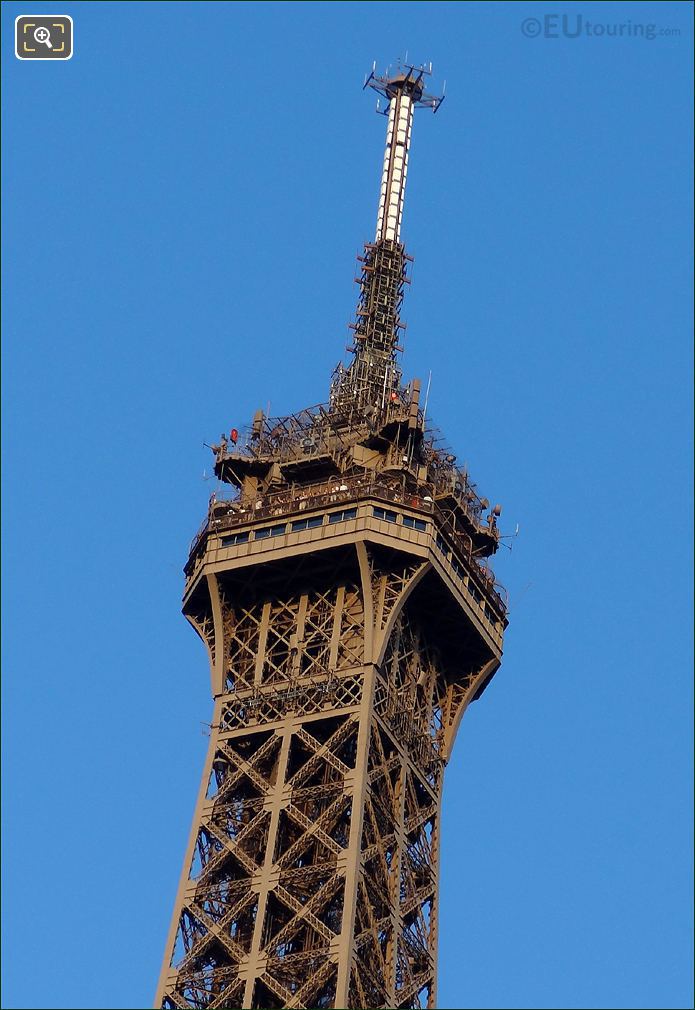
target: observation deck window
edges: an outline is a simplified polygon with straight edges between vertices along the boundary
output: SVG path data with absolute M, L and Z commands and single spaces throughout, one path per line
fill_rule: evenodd
M 348 520 L 355 519 L 357 515 L 357 508 L 351 508 L 329 514 L 329 523 L 335 523 Z
M 373 513 L 374 517 L 388 522 L 397 523 L 397 513 L 393 511 L 377 507 L 373 507 Z
M 223 537 L 221 541 L 221 546 L 224 547 L 234 546 L 240 544 L 247 543 L 249 540 L 249 530 L 231 535 Z
M 407 527 L 413 528 L 419 531 L 425 531 L 427 527 L 426 521 L 406 515 L 403 515 L 403 525 Z
M 314 528 L 322 525 L 324 517 L 322 514 L 309 517 L 294 521 L 291 526 L 292 532 L 296 532 Z
M 259 540 L 284 534 L 286 530 L 286 524 L 282 524 L 263 528 L 255 531 L 254 539 Z

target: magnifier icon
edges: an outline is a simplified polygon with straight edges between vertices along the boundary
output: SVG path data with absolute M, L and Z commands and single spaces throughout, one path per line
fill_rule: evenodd
M 50 39 L 50 32 L 46 27 L 40 26 L 34 30 L 34 38 L 37 42 L 45 44 L 50 49 L 52 49 L 52 45 Z

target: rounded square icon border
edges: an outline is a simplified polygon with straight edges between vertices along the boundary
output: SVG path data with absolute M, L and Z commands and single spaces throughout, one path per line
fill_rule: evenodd
M 24 62 L 50 61 L 51 62 L 66 62 L 72 58 L 74 54 L 74 24 L 72 16 L 67 14 L 22 14 L 15 17 L 15 54 L 16 58 Z M 54 57 L 34 57 L 28 58 L 19 54 L 18 49 L 18 22 L 23 18 L 27 17 L 46 18 L 61 18 L 70 22 L 71 30 L 71 51 L 69 56 L 57 59 Z

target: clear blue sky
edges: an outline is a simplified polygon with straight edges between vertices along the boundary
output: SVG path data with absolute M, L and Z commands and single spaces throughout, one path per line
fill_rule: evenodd
M 4 520 L 4 1008 L 142 1008 L 151 1005 L 207 740 L 209 680 L 202 646 L 179 613 L 183 562 L 213 486 L 201 477 L 211 458 L 203 445 L 271 400 L 273 413 L 288 412 L 326 399 L 330 371 L 343 352 L 356 295 L 354 255 L 373 231 L 385 123 L 360 85 L 373 60 L 434 60 L 436 82 L 447 80 L 447 99 L 438 115 L 417 114 L 403 234 L 416 263 L 407 301 L 406 377 L 433 375 L 430 410 L 486 495 L 504 504 L 503 531 L 521 531 L 496 566 L 512 597 L 503 668 L 466 717 L 446 776 L 441 885 L 440 1008 L 685 1008 L 692 1007 L 690 565 L 690 131 L 691 5 L 684 3 L 42 3 L 38 12 L 73 14 L 76 52 L 71 62 L 22 63 L 13 56 L 12 21 L 32 6 L 4 3 Z M 646 37 L 524 37 L 521 21 L 556 13 L 604 24 L 642 23 L 680 32 Z

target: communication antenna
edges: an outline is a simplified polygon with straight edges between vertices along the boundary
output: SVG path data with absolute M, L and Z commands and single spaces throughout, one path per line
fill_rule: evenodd
M 426 392 L 425 400 L 423 408 L 423 425 L 426 418 L 427 408 L 431 385 L 432 376 L 432 372 L 430 369 L 429 373 L 428 382 Z

